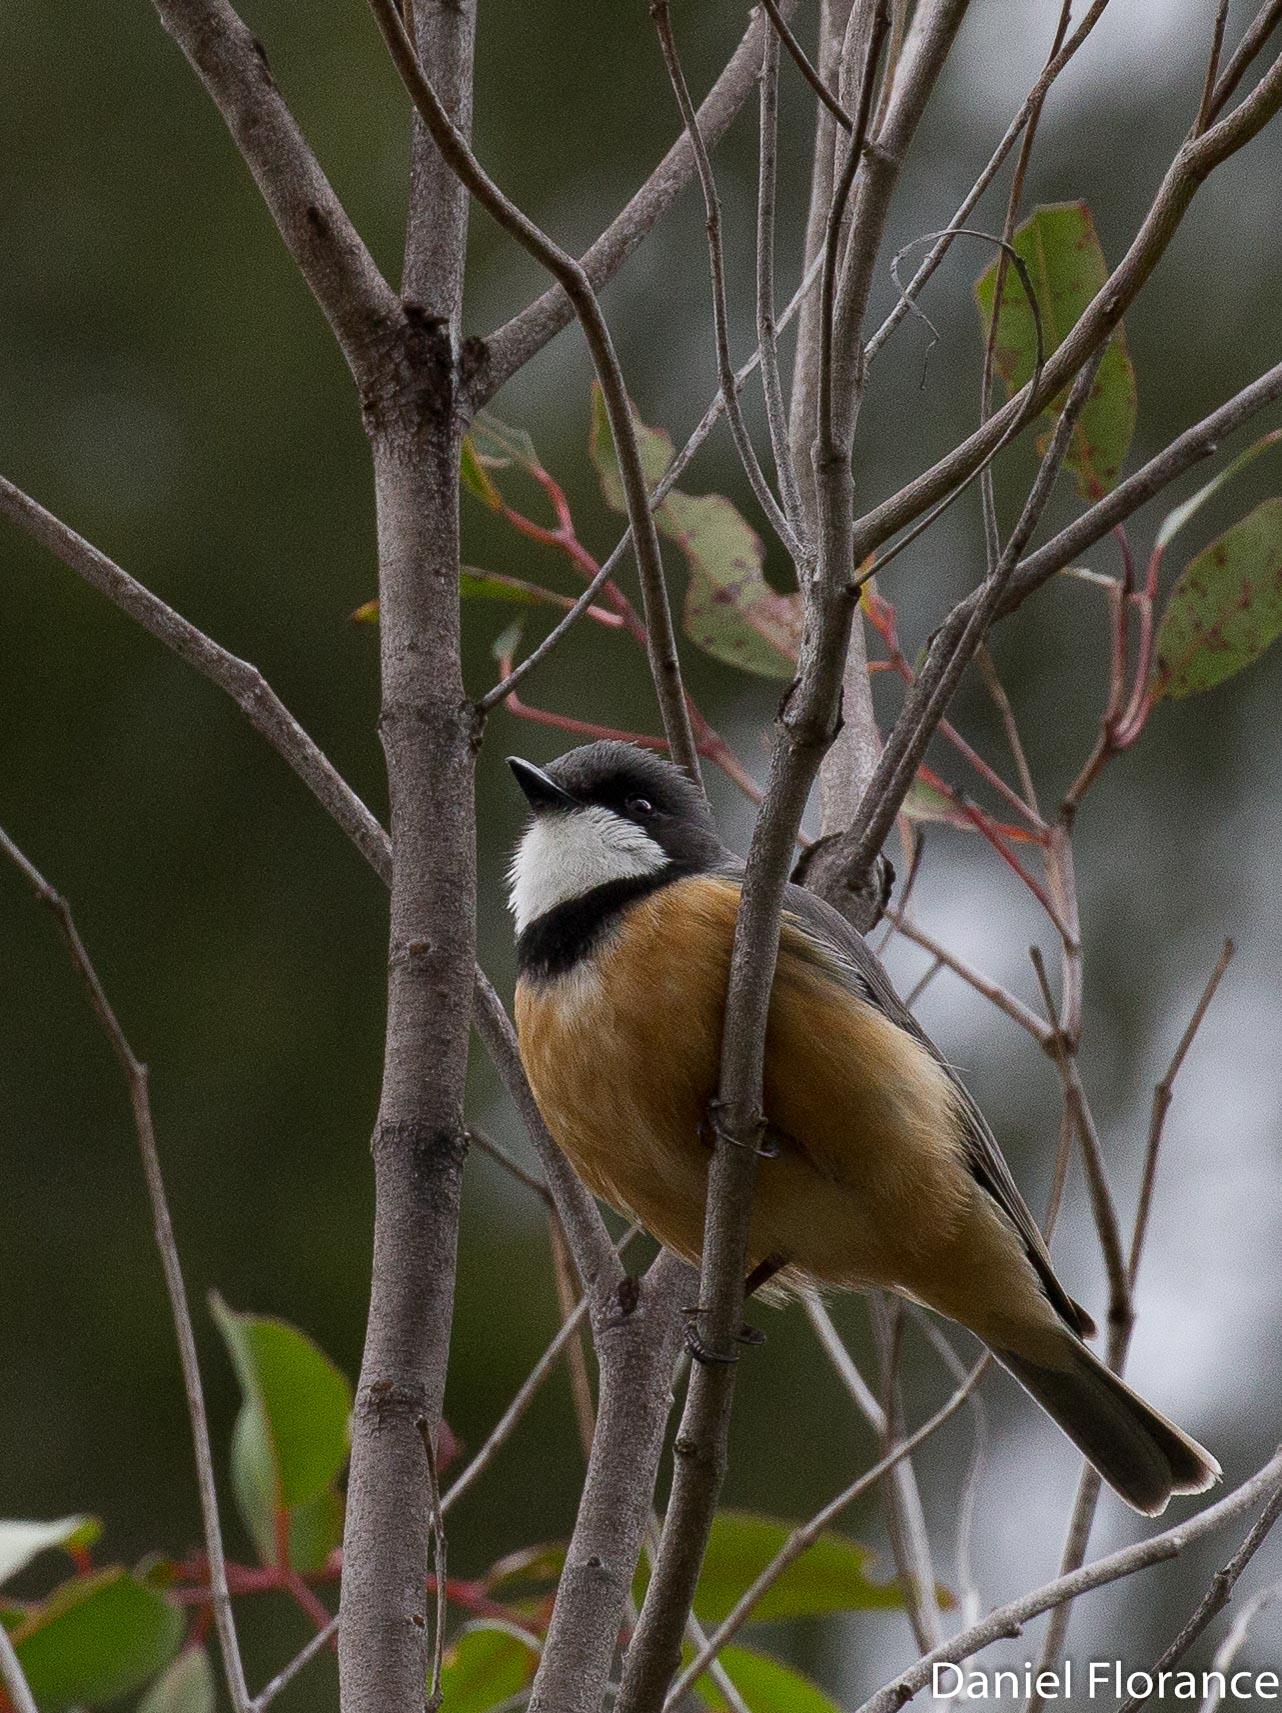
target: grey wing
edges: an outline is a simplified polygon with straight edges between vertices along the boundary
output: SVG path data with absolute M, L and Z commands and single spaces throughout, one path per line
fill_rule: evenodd
M 1033 1217 L 1016 1184 L 985 1118 L 953 1067 L 949 1065 L 897 995 L 883 967 L 857 931 L 835 909 L 807 890 L 790 884 L 785 895 L 785 909 L 810 936 L 849 965 L 858 992 L 923 1045 L 947 1072 L 958 1092 L 964 1124 L 963 1142 L 970 1171 L 1014 1226 L 1053 1306 L 1071 1329 L 1083 1337 L 1097 1330 L 1091 1316 L 1067 1294 L 1055 1275 L 1049 1252 Z

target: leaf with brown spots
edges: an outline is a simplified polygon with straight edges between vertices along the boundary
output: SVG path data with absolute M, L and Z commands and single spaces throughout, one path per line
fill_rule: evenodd
M 801 597 L 777 593 L 763 576 L 764 550 L 759 536 L 728 498 L 718 495 L 693 496 L 674 488 L 655 512 L 657 530 L 682 551 L 690 573 L 684 612 L 685 633 L 704 651 L 742 671 L 788 680 L 794 673 L 801 628 Z M 594 386 L 590 454 L 607 504 L 618 512 L 625 510 L 615 449 L 599 388 Z M 644 425 L 633 411 L 641 459 L 648 486 L 655 487 L 673 458 L 672 442 L 665 432 Z
M 1014 234 L 1014 248 L 1028 267 L 1042 323 L 1045 355 L 1050 358 L 1105 283 L 1109 273 L 1090 210 L 1084 201 L 1039 206 Z M 1089 399 L 1073 434 L 1066 461 L 1076 474 L 1080 494 L 1091 501 L 1100 498 L 1115 485 L 1136 425 L 1136 384 L 1121 325 L 1109 341 Z M 1008 269 L 999 312 L 994 357 L 1009 396 L 1020 390 L 1034 374 L 1037 335 L 1032 310 L 1017 278 Z M 974 287 L 986 338 L 991 325 L 998 264 L 994 261 Z M 1052 401 L 1045 413 L 1052 428 L 1066 400 L 1067 389 Z
M 1202 551 L 1186 567 L 1171 592 L 1157 636 L 1156 667 L 1149 692 L 1154 700 L 1185 697 L 1211 688 L 1252 663 L 1282 632 L 1282 497 L 1264 501 Z

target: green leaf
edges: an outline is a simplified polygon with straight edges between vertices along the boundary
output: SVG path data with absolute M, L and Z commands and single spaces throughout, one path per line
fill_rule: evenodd
M 567 611 L 575 604 L 571 599 L 526 580 L 465 565 L 460 570 L 460 594 L 463 599 L 487 599 L 522 605 L 550 605 Z M 358 623 L 378 623 L 380 610 L 380 601 L 376 598 L 361 605 L 350 614 L 351 620 Z
M 169 1663 L 179 1646 L 185 1628 L 183 1614 L 157 1591 L 119 1566 L 65 1583 L 29 1614 L 11 1637 L 41 1713 L 57 1713 L 74 1706 L 99 1707 L 141 1688 Z
M 793 677 L 802 624 L 800 597 L 783 595 L 770 588 L 762 573 L 764 554 L 760 538 L 727 498 L 716 495 L 693 497 L 674 489 L 660 510 L 662 532 L 677 543 L 688 560 L 690 575 L 684 613 L 685 631 L 698 646 L 722 661 L 758 675 L 784 679 Z
M 330 1488 L 347 1458 L 352 1394 L 348 1381 L 310 1339 L 280 1319 L 230 1311 L 215 1292 L 211 1297 L 212 1312 L 232 1358 L 244 1399 L 232 1436 L 233 1483 L 242 1516 L 264 1563 L 277 1561 L 276 1518 L 279 1509 L 292 1513 L 315 1503 Z M 303 1524 L 309 1542 L 314 1540 L 314 1518 Z
M 498 510 L 502 503 L 499 491 L 482 462 L 472 435 L 467 435 L 463 439 L 460 463 L 460 477 L 463 487 L 477 497 L 491 510 Z
M 0 1584 L 17 1574 L 40 1553 L 57 1547 L 69 1551 L 92 1545 L 100 1535 L 102 1525 L 98 1519 L 85 1515 L 74 1515 L 48 1522 L 12 1520 L 0 1520 Z
M 810 1679 L 774 1658 L 747 1649 L 728 1647 L 721 1651 L 719 1659 L 731 1681 L 753 1713 L 840 1713 L 837 1705 Z M 693 1688 L 706 1705 L 724 1713 L 729 1704 L 710 1674 L 699 1678 Z
M 918 774 L 903 801 L 900 811 L 912 821 L 940 823 L 973 831 L 974 824 L 959 807 L 935 786 Z
M 681 549 L 690 573 L 684 612 L 685 633 L 702 649 L 728 664 L 758 675 L 788 680 L 793 676 L 801 630 L 800 596 L 778 594 L 763 576 L 764 552 L 760 538 L 728 498 L 718 495 L 693 496 L 674 488 L 655 512 L 657 531 Z M 616 452 L 599 386 L 593 386 L 590 455 L 599 476 L 605 502 L 618 512 L 626 511 Z M 653 491 L 672 459 L 672 443 L 666 433 L 646 426 L 632 411 L 646 484 Z
M 500 663 L 514 657 L 520 644 L 523 628 L 520 620 L 516 620 L 501 631 L 491 644 L 491 652 L 495 660 Z
M 470 437 L 475 455 L 483 469 L 503 469 L 514 465 L 528 471 L 540 470 L 542 466 L 531 438 L 525 430 L 508 425 L 487 411 L 482 411 L 475 417 Z
M 441 1682 L 444 1713 L 483 1713 L 522 1692 L 532 1680 L 540 1656 L 537 1640 L 517 1627 L 489 1622 L 466 1627 L 445 1654 Z
M 827 1531 L 776 1581 L 753 1610 L 753 1622 L 819 1615 L 844 1610 L 902 1608 L 904 1601 L 897 1583 L 873 1583 L 866 1574 L 876 1555 L 856 1541 L 832 1531 Z M 706 1624 L 716 1624 L 726 1617 L 763 1570 L 776 1558 L 794 1532 L 791 1524 L 755 1514 L 728 1510 L 716 1513 L 694 1601 L 695 1615 Z M 641 1572 L 633 1592 L 638 1601 L 644 1596 L 645 1574 Z
M 1228 466 L 1187 500 L 1166 515 L 1157 533 L 1155 547 L 1160 554 L 1174 537 L 1215 493 L 1255 459 L 1263 451 L 1282 440 L 1282 428 L 1267 433 L 1231 461 Z
M 342 1495 L 331 1485 L 313 1498 L 291 1509 L 289 1535 L 291 1567 L 305 1573 L 324 1569 L 332 1553 L 342 1544 L 345 1510 Z
M 1045 357 L 1053 354 L 1107 280 L 1108 270 L 1089 208 L 1083 201 L 1038 206 L 1015 234 L 1014 247 L 1028 268 L 1042 321 Z M 1114 487 L 1136 426 L 1136 386 L 1121 325 L 1110 338 L 1092 391 L 1072 437 L 1067 463 L 1075 472 L 1082 496 L 1093 501 Z M 1013 269 L 1007 269 L 999 316 L 994 361 L 1010 395 L 1022 388 L 1034 373 L 1036 345 L 1035 322 L 1025 292 Z M 996 260 L 979 279 L 975 289 L 986 338 L 991 325 L 998 267 Z M 1051 424 L 1057 419 L 1067 393 L 1053 400 L 1046 414 Z
M 460 589 L 463 599 L 488 599 L 523 605 L 553 605 L 567 610 L 574 604 L 571 600 L 541 586 L 519 578 L 464 566 L 460 573 Z
M 617 454 L 602 391 L 595 381 L 592 387 L 589 456 L 598 474 L 606 504 L 618 513 L 626 514 L 627 508 Z M 642 469 L 647 487 L 652 492 L 673 460 L 673 442 L 663 430 L 652 428 L 643 423 L 635 408 L 630 405 Z
M 137 1713 L 216 1713 L 216 1690 L 214 1674 L 204 1647 L 197 1646 L 183 1651 L 151 1687 L 139 1704 Z
M 1161 621 L 1156 642 L 1156 668 L 1150 689 L 1154 699 L 1183 697 L 1214 687 L 1256 659 L 1282 632 L 1282 497 L 1265 501 L 1193 558 L 1174 585 Z

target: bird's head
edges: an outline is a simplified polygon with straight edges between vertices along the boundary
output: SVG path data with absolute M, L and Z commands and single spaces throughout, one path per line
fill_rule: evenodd
M 602 741 L 569 751 L 543 769 L 518 757 L 507 758 L 533 814 L 517 847 L 510 872 L 510 901 L 519 934 L 553 908 L 581 899 L 601 886 L 648 877 L 675 878 L 713 868 L 724 857 L 708 808 L 700 792 L 680 769 L 652 752 L 619 741 Z

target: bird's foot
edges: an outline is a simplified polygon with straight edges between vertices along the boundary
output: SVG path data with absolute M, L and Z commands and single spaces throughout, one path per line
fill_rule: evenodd
M 738 1362 L 739 1355 L 737 1351 L 724 1352 L 715 1350 L 704 1341 L 698 1330 L 697 1320 L 702 1311 L 698 1305 L 684 1307 L 683 1313 L 688 1317 L 683 1336 L 684 1347 L 692 1359 L 705 1366 L 728 1366 Z M 757 1347 L 765 1343 L 766 1335 L 762 1330 L 744 1322 L 734 1336 L 735 1344 L 747 1347 Z

